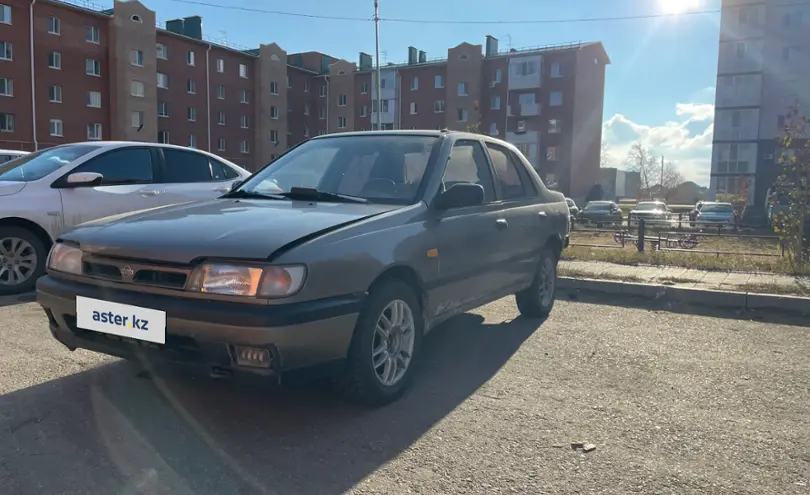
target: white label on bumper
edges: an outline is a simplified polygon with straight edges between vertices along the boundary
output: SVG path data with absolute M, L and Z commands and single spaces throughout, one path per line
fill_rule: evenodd
M 162 311 L 77 296 L 76 301 L 77 327 L 84 329 L 161 344 L 165 344 L 166 313 Z

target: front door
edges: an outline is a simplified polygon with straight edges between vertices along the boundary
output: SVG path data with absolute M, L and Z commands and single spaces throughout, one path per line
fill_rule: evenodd
M 103 178 L 101 184 L 96 186 L 84 185 L 60 188 L 63 214 L 62 231 L 67 231 L 79 224 L 109 216 L 155 207 L 161 205 L 161 190 L 153 183 L 156 171 L 153 149 L 145 147 L 129 147 L 114 149 L 91 159 L 75 168 L 71 173 L 84 172 L 94 172 L 102 174 Z

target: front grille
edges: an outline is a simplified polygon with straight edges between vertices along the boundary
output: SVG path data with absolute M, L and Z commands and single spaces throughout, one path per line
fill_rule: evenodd
M 90 256 L 86 256 L 83 262 L 83 274 L 93 278 L 140 285 L 177 289 L 183 289 L 191 269 L 164 266 L 120 259 L 110 259 Z

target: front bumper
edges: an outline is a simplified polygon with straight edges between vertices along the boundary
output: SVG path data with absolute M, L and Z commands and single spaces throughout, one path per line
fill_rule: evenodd
M 53 337 L 71 350 L 81 348 L 128 359 L 143 359 L 172 362 L 209 368 L 251 372 L 266 375 L 340 361 L 346 357 L 354 327 L 366 294 L 356 294 L 301 303 L 281 305 L 258 305 L 158 295 L 96 286 L 44 276 L 37 281 L 37 300 L 46 312 Z M 166 344 L 156 344 L 78 328 L 76 324 L 76 300 L 78 296 L 166 311 Z M 268 350 L 271 358 L 266 367 L 239 366 L 236 359 L 236 346 Z

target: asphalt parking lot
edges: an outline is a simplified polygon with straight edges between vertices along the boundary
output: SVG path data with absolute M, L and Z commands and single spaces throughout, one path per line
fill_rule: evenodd
M 742 321 L 720 312 L 699 316 L 659 311 L 651 306 L 622 307 L 625 301 L 563 297 L 547 321 L 519 319 L 511 297 L 455 319 L 430 336 L 417 385 L 403 401 L 375 411 L 349 405 L 316 386 L 274 387 L 246 381 L 218 381 L 168 370 L 146 375 L 130 364 L 85 351 L 69 352 L 48 336 L 43 315 L 35 303 L 0 301 L 0 486 L 6 494 L 249 494 L 426 493 L 463 494 L 522 493 L 803 494 L 810 493 L 810 331 L 807 321 L 754 314 Z M 595 449 L 586 453 L 571 444 L 593 444 Z

